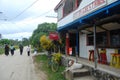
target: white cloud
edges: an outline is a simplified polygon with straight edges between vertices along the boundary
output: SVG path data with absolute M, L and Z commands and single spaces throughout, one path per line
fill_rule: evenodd
M 23 32 L 21 33 L 9 34 L 2 35 L 3 38 L 12 39 L 16 40 L 15 39 L 21 40 L 23 38 L 28 38 L 33 34 L 30 32 Z
M 55 18 L 49 18 L 45 16 L 56 16 L 56 14 L 53 9 L 57 5 L 60 0 L 11 0 L 13 1 L 9 0 L 0 0 L 0 12 L 4 12 L 1 14 L 0 15 L 0 19 L 7 19 L 8 21 L 0 21 L 0 32 L 3 36 L 4 38 L 17 39 L 22 38 L 21 35 L 27 35 L 23 37 L 27 37 L 31 35 L 29 34 L 32 34 L 33 30 L 35 30 L 37 28 L 38 24 L 44 23 L 45 22 L 49 22 L 49 23 L 53 22 L 57 22 L 57 19 Z M 35 1 L 37 2 L 33 4 L 35 5 L 29 6 L 34 2 L 35 2 Z M 20 13 L 24 10 L 26 10 L 21 14 Z M 8 20 L 12 19 L 12 21 L 10 21 Z M 20 15 L 18 15 L 19 13 Z M 29 9 L 26 9 L 27 8 Z M 20 36 L 17 36 L 18 35 Z

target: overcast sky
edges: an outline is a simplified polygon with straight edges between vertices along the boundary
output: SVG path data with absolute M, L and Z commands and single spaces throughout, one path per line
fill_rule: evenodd
M 26 37 L 26 38 L 30 37 L 33 31 L 34 30 L 36 29 L 38 24 L 40 24 L 44 22 L 57 22 L 57 19 L 55 18 L 50 18 L 45 16 L 57 16 L 57 15 L 54 11 L 55 6 L 61 1 L 59 0 L 0 0 L 0 35 L 1 33 L 3 38 L 14 39 L 20 39 Z

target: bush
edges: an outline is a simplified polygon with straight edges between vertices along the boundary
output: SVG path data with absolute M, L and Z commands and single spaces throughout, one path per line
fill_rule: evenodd
M 47 74 L 48 78 L 47 80 L 66 80 L 62 74 L 61 73 L 65 70 L 65 66 L 59 66 L 59 70 L 57 72 L 53 72 L 50 67 L 49 69 L 46 64 L 47 62 L 47 58 L 49 58 L 45 55 L 36 55 L 38 56 L 34 56 L 34 61 L 38 63 L 38 64 L 42 63 L 40 68 L 38 69 L 42 69 L 40 71 L 42 70 L 43 71 Z
M 54 53 L 53 55 L 53 59 L 58 62 L 62 61 L 61 60 L 62 54 L 58 52 L 59 53 Z
M 4 48 L 0 47 L 0 54 L 3 54 L 4 52 Z
M 41 45 L 44 49 L 48 51 L 52 46 L 51 40 L 45 35 L 44 35 L 40 37 L 40 41 Z

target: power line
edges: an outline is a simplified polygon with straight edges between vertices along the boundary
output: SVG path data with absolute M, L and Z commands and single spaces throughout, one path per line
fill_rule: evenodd
M 13 20 L 20 16 L 21 15 L 27 10 L 31 7 L 38 1 L 40 0 L 35 0 L 37 1 L 34 1 L 31 5 L 26 8 L 20 13 L 12 19 L 10 20 Z
M 26 21 L 31 21 L 36 18 L 41 17 L 47 14 L 53 10 L 54 9 L 51 9 L 47 11 L 43 13 L 42 13 L 39 15 L 32 18 L 32 20 L 28 20 Z
M 53 10 L 51 8 L 50 10 L 43 13 L 35 17 L 40 17 L 47 14 Z

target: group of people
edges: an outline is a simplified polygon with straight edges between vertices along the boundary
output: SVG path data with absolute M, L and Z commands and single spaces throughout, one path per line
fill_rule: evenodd
M 14 45 L 10 45 L 10 46 L 7 44 L 5 44 L 5 55 L 8 56 L 9 55 L 9 51 L 10 51 L 12 56 L 14 55 L 15 48 Z M 24 54 L 23 53 L 23 48 L 24 48 L 22 44 L 19 45 L 20 55 Z M 30 56 L 30 49 L 31 51 L 29 44 L 27 47 L 27 55 Z
M 15 47 L 11 44 L 11 46 L 10 46 L 7 44 L 5 44 L 5 55 L 8 56 L 9 54 L 9 52 L 10 50 L 12 57 L 14 54 Z

